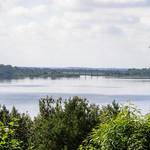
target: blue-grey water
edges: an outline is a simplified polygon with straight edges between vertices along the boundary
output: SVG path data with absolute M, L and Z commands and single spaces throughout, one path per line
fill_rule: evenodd
M 14 106 L 21 112 L 28 112 L 32 116 L 36 116 L 38 113 L 38 108 L 39 98 L 47 96 L 52 96 L 55 98 L 61 97 L 65 99 L 76 95 L 87 98 L 91 103 L 95 103 L 100 105 L 105 105 L 115 100 L 121 104 L 131 103 L 138 107 L 143 114 L 150 112 L 150 79 L 118 79 L 114 78 L 94 77 L 87 77 L 83 76 L 79 78 L 64 78 L 52 80 L 51 78 L 44 79 L 42 78 L 28 79 L 8 80 L 4 80 L 0 81 L 0 104 L 5 104 L 10 110 Z

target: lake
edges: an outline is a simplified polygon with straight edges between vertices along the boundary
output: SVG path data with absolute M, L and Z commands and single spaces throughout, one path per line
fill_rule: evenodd
M 0 104 L 5 104 L 10 110 L 14 106 L 21 112 L 28 112 L 32 117 L 37 115 L 39 110 L 38 109 L 38 104 L 41 97 L 49 96 L 53 96 L 55 98 L 61 97 L 65 99 L 76 95 L 87 98 L 91 103 L 95 103 L 100 105 L 105 105 L 115 100 L 121 104 L 130 103 L 134 104 L 136 106 L 141 110 L 143 114 L 150 112 L 150 79 L 124 79 L 110 78 L 100 77 L 82 76 L 79 78 L 63 78 L 57 79 L 45 78 L 47 79 L 41 78 L 30 79 L 28 78 L 24 79 L 10 80 L 0 80 Z

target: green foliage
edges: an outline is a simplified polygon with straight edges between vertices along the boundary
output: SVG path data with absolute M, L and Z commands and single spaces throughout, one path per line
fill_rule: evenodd
M 15 108 L 14 106 L 10 114 L 11 119 L 12 118 L 17 118 L 18 122 L 18 126 L 15 131 L 15 138 L 16 138 L 22 141 L 22 143 L 20 145 L 22 150 L 26 150 L 29 146 L 29 139 L 31 135 L 31 131 L 32 121 L 30 117 L 26 114 L 23 113 L 23 114 L 18 113 L 18 112 Z
M 78 97 L 75 97 L 71 99 L 67 100 L 66 100 L 63 104 L 61 99 L 55 100 L 51 98 L 47 97 L 40 100 L 40 114 L 39 116 L 35 118 L 32 132 L 33 134 L 31 138 L 31 146 L 36 150 L 67 150 L 75 150 L 80 145 L 82 141 L 87 135 L 91 130 L 99 121 L 98 117 L 99 113 L 99 109 L 97 106 L 93 105 L 89 105 L 86 99 L 82 99 Z
M 149 123 L 150 125 L 149 119 L 143 117 L 139 115 L 138 114 L 135 110 L 130 107 L 123 107 L 117 115 L 104 122 L 94 129 L 91 133 L 79 148 L 81 150 L 98 150 L 96 149 L 103 150 L 149 150 L 150 148 L 150 128 Z
M 10 122 L 9 122 L 7 126 L 3 124 L 5 123 L 1 122 L 0 123 L 0 150 L 21 150 L 20 143 L 21 145 L 21 141 L 15 138 L 15 131 L 18 126 L 17 121 L 18 120 L 14 119 Z
M 113 104 L 109 104 L 105 106 L 102 106 L 101 110 L 100 108 L 100 113 L 99 118 L 101 123 L 104 123 L 117 116 L 120 111 L 120 107 L 118 103 L 115 102 L 115 100 L 111 103 Z
M 29 140 L 32 123 L 31 119 L 28 115 L 24 114 L 22 114 L 18 113 L 18 112 L 15 108 L 14 106 L 11 112 L 10 112 L 7 110 L 5 106 L 0 106 L 0 117 L 1 125 L 3 125 L 2 128 L 8 128 L 10 127 L 10 130 L 8 131 L 12 132 L 12 137 L 11 135 L 12 141 L 12 142 L 17 140 L 18 141 L 22 141 L 19 145 L 21 149 L 22 150 L 26 150 L 28 148 L 29 144 Z M 16 121 L 14 122 L 14 126 L 10 126 L 13 122 L 11 121 L 14 120 L 15 117 Z M 10 136 L 7 137 L 10 138 Z
M 75 149 L 84 150 L 150 150 L 150 114 L 143 116 L 139 113 L 139 111 L 130 105 L 121 107 L 115 101 L 110 105 L 104 106 L 100 109 L 98 106 L 89 104 L 88 100 L 78 97 L 74 97 L 64 101 L 60 98 L 55 100 L 51 97 L 42 98 L 39 102 L 39 108 L 40 112 L 38 116 L 32 121 L 30 117 L 26 114 L 20 114 L 14 107 L 10 113 L 5 106 L 0 107 L 0 150 L 77 150 Z
M 11 120 L 9 111 L 8 111 L 4 105 L 2 107 L 0 104 L 0 121 L 4 123 L 4 125 L 8 125 L 8 124 L 10 121 Z

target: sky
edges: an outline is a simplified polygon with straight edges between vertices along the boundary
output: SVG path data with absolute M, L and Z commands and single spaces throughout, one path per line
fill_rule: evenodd
M 0 64 L 9 64 L 19 66 L 53 67 L 89 67 L 112 68 L 139 68 L 150 67 L 150 43 L 150 0 L 0 0 Z

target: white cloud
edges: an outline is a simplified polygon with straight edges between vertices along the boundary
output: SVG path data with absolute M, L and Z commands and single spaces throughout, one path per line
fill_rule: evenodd
M 147 0 L 135 0 L 131 1 L 127 0 L 71 0 L 56 0 L 58 1 L 50 0 L 34 0 L 31 2 L 23 0 L 0 0 L 0 6 L 1 10 L 0 15 L 0 63 L 15 64 L 15 65 L 44 66 L 79 66 L 102 67 L 126 67 L 130 66 L 133 67 L 148 66 L 150 62 L 149 58 L 150 52 L 147 48 L 149 45 L 150 34 L 149 27 L 150 23 L 149 21 L 150 15 L 149 4 Z
M 54 7 L 58 7 L 55 9 L 60 10 L 58 9 L 63 8 L 63 10 L 72 11 L 81 11 L 79 12 L 86 11 L 95 11 L 97 9 L 106 8 L 104 9 L 109 8 L 107 9 L 112 8 L 134 8 L 149 7 L 150 5 L 150 1 L 148 0 L 62 0 L 64 1 L 60 0 L 54 0 L 52 1 L 54 2 L 50 1 L 50 5 L 54 4 Z
M 102 7 L 105 8 L 124 8 L 137 7 L 141 7 L 149 5 L 149 4 L 148 0 L 92 0 L 94 1 L 88 0 L 82 0 L 83 4 L 82 3 L 83 8 L 84 6 L 98 8 Z
M 8 15 L 13 16 L 20 16 L 23 17 L 21 16 L 28 17 L 32 17 L 37 15 L 41 15 L 47 13 L 48 11 L 48 9 L 46 5 L 38 5 L 40 6 L 36 6 L 32 8 L 28 8 L 20 6 L 17 6 L 13 8 L 8 11 Z
M 25 16 L 29 14 L 29 10 L 26 8 L 19 6 L 17 7 L 16 7 L 12 9 L 8 12 L 9 15 L 16 16 Z
M 150 24 L 150 15 L 146 17 L 141 17 L 140 22 L 141 20 L 141 24 L 142 23 L 149 26 Z

